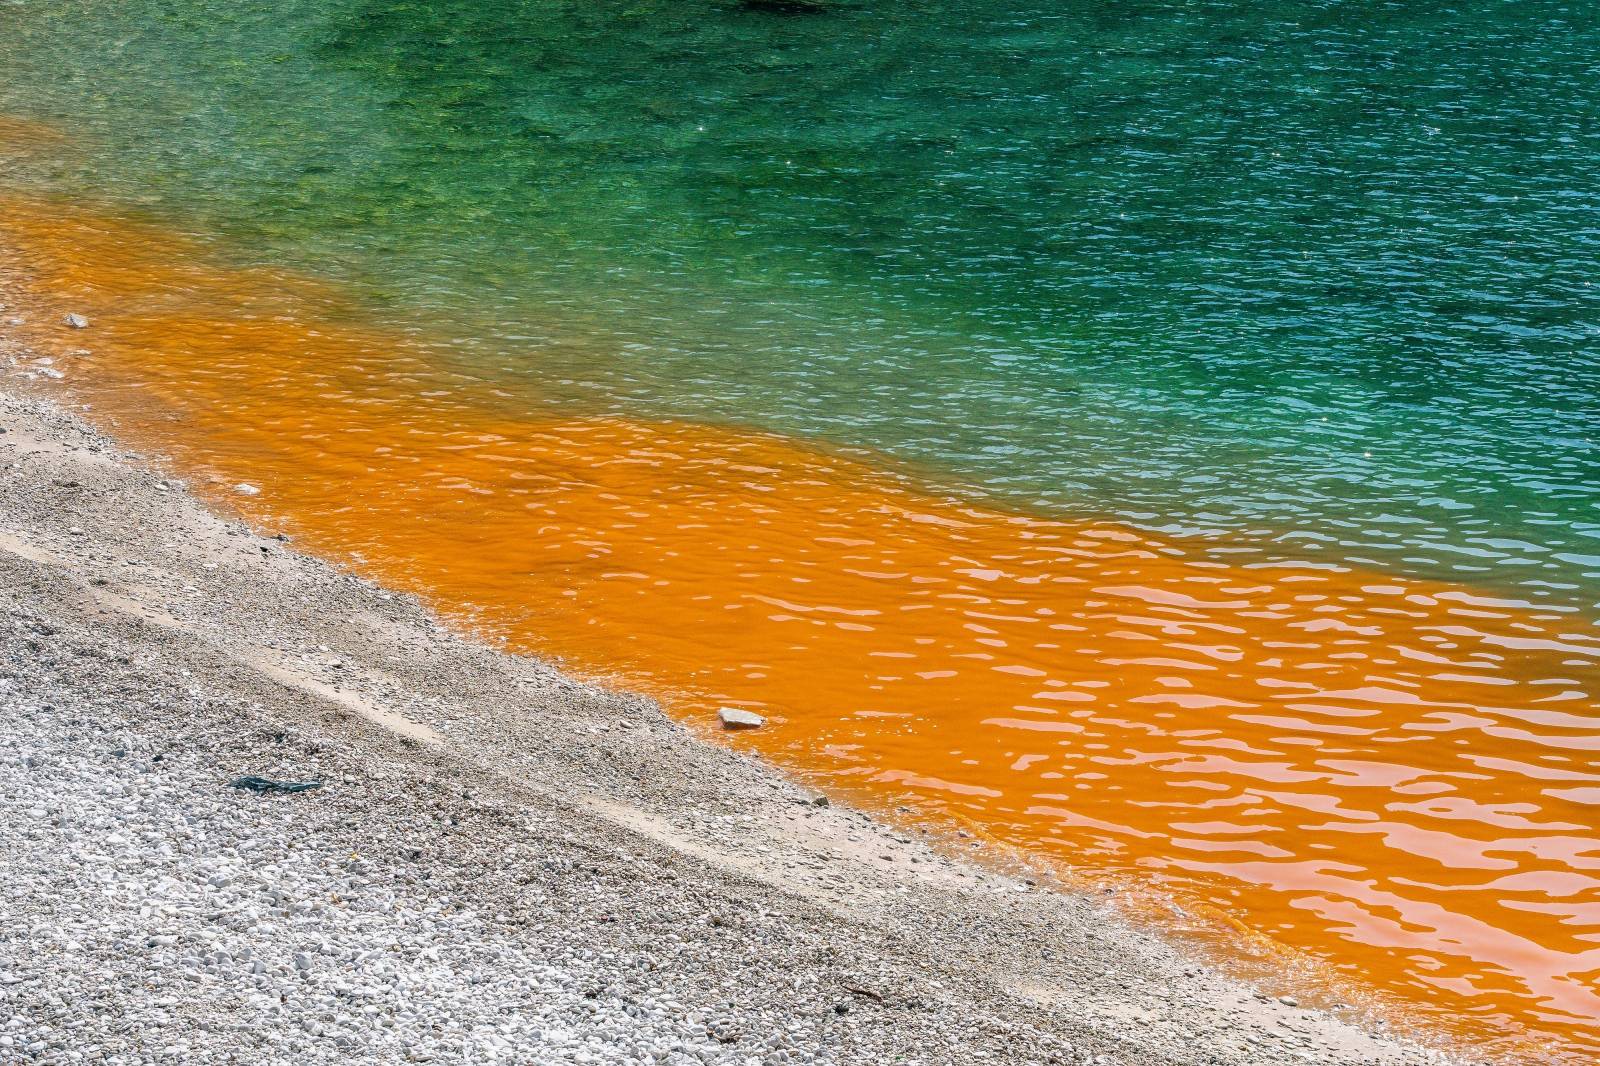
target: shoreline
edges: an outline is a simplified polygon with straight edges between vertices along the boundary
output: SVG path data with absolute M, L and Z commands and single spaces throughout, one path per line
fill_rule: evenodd
M 315 279 L 231 265 L 191 239 L 74 203 L 6 200 L 7 293 L 27 315 L 9 320 L 25 372 L 67 379 L 61 395 L 92 406 L 97 425 L 195 478 L 197 497 L 389 588 L 418 595 L 442 619 L 491 642 L 657 698 L 703 736 L 722 705 L 756 710 L 775 725 L 729 740 L 814 783 L 826 781 L 893 823 L 904 814 L 1081 866 L 1063 877 L 1150 865 L 1178 876 L 1122 912 L 1169 933 L 1222 944 L 1228 969 L 1283 993 L 1288 970 L 1323 1002 L 1356 1002 L 1386 1018 L 1510 1056 L 1551 1030 L 1543 1002 L 1582 1020 L 1595 993 L 1561 966 L 1581 949 L 1581 907 L 1548 909 L 1532 890 L 1505 897 L 1476 873 L 1437 862 L 1496 832 L 1504 781 L 1538 783 L 1539 774 L 1483 775 L 1464 737 L 1429 749 L 1458 754 L 1430 772 L 1392 754 L 1473 706 L 1490 710 L 1477 733 L 1509 763 L 1536 767 L 1563 744 L 1559 722 L 1508 741 L 1489 702 L 1532 705 L 1548 696 L 1566 621 L 1362 567 L 1259 567 L 1224 543 L 1150 540 L 1136 528 L 974 509 L 803 442 L 686 422 L 540 417 L 446 385 L 423 342 L 345 303 L 344 291 Z M 1524 832 L 1524 873 L 1570 873 Z M 1455 643 L 1463 625 L 1471 638 L 1458 664 L 1415 649 Z M 1395 802 L 1393 772 L 1427 777 L 1401 786 L 1436 798 Z M 1486 690 L 1474 674 L 1489 666 L 1517 687 Z M 1205 638 L 1173 659 L 1193 624 Z M 1543 929 L 1514 929 L 1502 906 Z
M 951 854 L 951 848 L 817 798 L 758 759 L 700 740 L 646 699 L 583 686 L 541 663 L 472 643 L 437 624 L 419 605 L 210 513 L 176 484 L 59 408 L 0 379 L 0 566 L 6 570 L 8 683 L 0 687 L 8 745 L 8 894 L 30 918 L 0 939 L 12 1023 L 0 1036 L 46 1062 L 92 1047 L 114 1062 L 156 1057 L 183 1032 L 190 1046 L 167 1057 L 206 1062 L 261 1046 L 312 1059 L 487 1056 L 505 1061 L 660 1061 L 797 1062 L 1436 1063 L 1459 1061 L 1365 1028 L 1358 1019 L 1283 1004 L 1205 966 L 1097 900 L 1034 886 Z M 225 786 L 247 773 L 325 780 L 313 794 L 257 798 Z

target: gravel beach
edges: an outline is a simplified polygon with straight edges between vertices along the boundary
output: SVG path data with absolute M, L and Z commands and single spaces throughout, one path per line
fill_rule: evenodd
M 1341 1015 L 1304 1009 L 1220 975 L 1157 935 L 1132 927 L 1103 901 L 1046 889 L 956 858 L 953 844 L 828 803 L 751 757 L 698 740 L 646 700 L 580 685 L 543 663 L 502 653 L 444 629 L 419 606 L 206 509 L 157 463 L 131 455 L 37 393 L 22 354 L 0 373 L 0 600 L 0 1062 L 233 1063 L 856 1063 L 1397 1064 L 1457 1062 Z M 314 791 L 272 795 L 229 786 L 241 776 L 321 783 Z

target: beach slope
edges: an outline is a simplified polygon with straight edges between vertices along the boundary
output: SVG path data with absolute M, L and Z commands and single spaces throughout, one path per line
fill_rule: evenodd
M 206 508 L 151 457 L 132 456 L 13 377 L 0 382 L 0 742 L 0 1060 L 8 1061 L 700 1063 L 1415 1063 L 1448 1061 L 1346 1018 L 1285 1004 L 1224 977 L 1120 917 L 1106 903 L 987 870 L 960 857 L 962 846 L 832 805 L 749 756 L 699 740 L 643 699 L 600 690 L 443 629 L 421 607 Z M 245 776 L 321 784 L 294 794 L 255 793 L 229 784 Z

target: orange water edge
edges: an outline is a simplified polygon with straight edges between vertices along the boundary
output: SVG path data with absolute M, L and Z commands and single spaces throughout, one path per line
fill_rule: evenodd
M 1541 1061 L 1592 1061 L 1600 1047 L 1600 851 L 1594 831 L 1600 795 L 1600 636 L 1585 618 L 1472 590 L 1309 558 L 1281 559 L 1245 540 L 1167 541 L 1111 521 L 1050 519 L 967 505 L 792 440 L 709 425 L 519 414 L 484 385 L 443 372 L 412 337 L 367 323 L 337 295 L 298 278 L 217 267 L 199 247 L 143 226 L 17 197 L 0 200 L 0 244 L 19 277 L 29 342 L 126 438 L 167 449 L 182 467 L 261 486 L 262 496 L 234 502 L 256 520 L 289 526 L 301 542 L 524 649 L 660 698 L 674 713 L 703 726 L 722 705 L 759 709 L 773 725 L 736 739 L 818 782 L 1078 868 L 1137 874 L 1201 917 L 1221 916 L 1426 1010 L 1436 1027 L 1512 1054 L 1534 1037 Z M 65 311 L 88 315 L 88 331 L 60 326 Z
M 0 146 L 9 155 L 25 155 L 45 149 L 58 150 L 67 142 L 62 132 L 53 126 L 14 116 L 0 115 Z

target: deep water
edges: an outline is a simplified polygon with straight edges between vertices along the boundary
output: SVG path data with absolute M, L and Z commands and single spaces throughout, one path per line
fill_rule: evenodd
M 67 129 L 72 149 L 5 162 L 4 185 L 87 197 L 215 240 L 235 258 L 343 280 L 374 315 L 434 338 L 438 358 L 524 407 L 549 404 L 755 426 L 895 456 L 926 477 L 1040 512 L 1117 515 L 1159 530 L 1246 529 L 1283 550 L 1462 580 L 1592 612 L 1600 597 L 1600 299 L 1593 286 L 1600 239 L 1600 30 L 1587 7 L 1561 3 L 1334 3 L 840 2 L 815 15 L 748 11 L 731 0 L 274 0 L 21 0 L 0 8 L 0 110 Z

